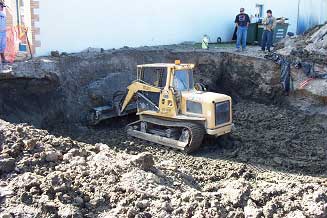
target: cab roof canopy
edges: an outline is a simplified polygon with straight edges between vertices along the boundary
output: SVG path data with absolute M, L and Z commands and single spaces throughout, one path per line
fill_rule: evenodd
M 136 67 L 141 68 L 177 68 L 177 69 L 179 68 L 190 69 L 194 68 L 194 64 L 177 64 L 179 65 L 172 63 L 156 63 L 152 64 L 149 64 L 139 65 Z

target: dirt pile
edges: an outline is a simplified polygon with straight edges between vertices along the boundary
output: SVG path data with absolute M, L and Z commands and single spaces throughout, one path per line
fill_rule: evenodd
M 285 57 L 291 64 L 291 68 L 292 88 L 293 88 L 292 97 L 290 103 L 300 108 L 304 108 L 306 110 L 312 110 L 313 107 L 325 107 L 327 100 L 327 79 L 326 81 L 327 71 L 327 23 L 324 25 L 316 26 L 299 36 L 286 38 L 276 45 L 275 49 L 277 53 Z M 322 112 L 326 114 L 326 109 Z
M 152 214 L 165 214 L 173 212 L 174 208 L 168 200 L 175 193 L 181 194 L 184 189 L 193 189 L 191 176 L 185 174 L 175 181 L 171 181 L 158 167 L 154 167 L 153 155 L 146 153 L 142 153 L 136 156 L 116 153 L 105 144 L 90 145 L 74 141 L 68 138 L 59 138 L 49 135 L 46 131 L 38 130 L 26 125 L 15 126 L 1 121 L 1 182 L 0 186 L 1 208 L 2 215 L 30 217 L 41 216 L 78 217 L 102 215 L 111 217 L 124 214 L 133 217 L 139 213 L 140 217 Z M 173 183 L 177 183 L 180 185 L 175 187 Z
M 179 152 L 127 138 L 122 127 L 99 127 L 99 129 L 83 129 L 75 130 L 75 140 L 68 137 L 56 137 L 43 130 L 39 130 L 25 124 L 15 125 L 0 121 L 1 166 L 0 171 L 0 214 L 4 217 L 57 217 L 215 217 L 219 216 L 228 217 L 306 217 L 327 217 L 327 180 L 322 177 L 303 176 L 287 173 L 288 167 L 302 173 L 311 172 L 310 167 L 324 171 L 326 164 L 321 152 L 325 152 L 324 142 L 316 138 L 320 134 L 321 140 L 327 140 L 322 128 L 319 124 L 309 125 L 311 121 L 285 110 L 277 114 L 278 108 L 247 102 L 235 105 L 235 115 L 236 131 L 227 140 L 207 139 L 202 150 L 192 156 L 185 155 Z M 271 170 L 280 166 L 283 170 L 279 171 Z M 296 126 L 301 124 L 303 129 L 299 131 Z M 62 132 L 68 132 L 63 127 Z
M 305 48 L 309 53 L 315 53 L 323 55 L 327 55 L 327 24 L 326 24 L 312 34 L 306 41 L 307 45 Z
M 327 50 L 327 24 L 314 27 L 302 35 L 300 36 L 287 38 L 281 41 L 276 47 L 278 53 L 287 56 L 294 56 L 294 59 L 298 58 L 304 61 L 311 61 L 322 64 L 326 64 Z

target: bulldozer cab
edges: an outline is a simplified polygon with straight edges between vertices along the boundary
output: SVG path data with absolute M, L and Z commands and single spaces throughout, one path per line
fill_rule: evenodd
M 193 75 L 193 71 L 190 69 L 179 69 L 181 70 L 177 70 L 174 72 L 173 81 L 173 86 L 176 91 L 188 91 L 193 89 L 194 87 Z
M 145 83 L 158 88 L 162 88 L 166 87 L 167 79 L 167 70 L 166 68 L 152 67 L 139 67 L 138 70 L 137 80 L 141 81 Z
M 180 108 L 181 96 L 182 98 L 182 92 L 194 91 L 194 85 L 193 74 L 194 64 L 184 64 L 177 63 L 173 64 L 153 64 L 139 65 L 137 73 L 137 79 L 140 83 L 148 85 L 159 90 L 157 91 L 148 91 L 145 89 L 137 91 L 139 96 L 137 103 L 138 107 L 138 112 L 141 113 L 146 111 L 149 112 L 161 112 L 160 114 L 164 116 L 176 116 Z
M 181 92 L 179 91 L 184 91 L 193 90 L 194 88 L 193 71 L 194 65 L 184 64 L 149 64 L 147 65 L 139 65 L 138 67 L 137 80 L 141 81 L 152 86 L 162 89 L 166 88 L 167 89 L 172 88 L 176 91 Z

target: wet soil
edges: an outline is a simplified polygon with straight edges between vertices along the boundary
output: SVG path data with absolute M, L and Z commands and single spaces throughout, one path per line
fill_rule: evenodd
M 244 163 L 254 164 L 269 169 L 312 175 L 324 175 L 327 169 L 327 140 L 326 117 L 319 115 L 308 115 L 303 112 L 293 108 L 258 103 L 243 100 L 234 105 L 233 121 L 235 126 L 234 130 L 230 135 L 219 138 L 206 137 L 200 150 L 194 153 L 191 157 L 203 157 L 208 158 L 208 161 L 218 159 L 224 159 Z M 68 135 L 77 140 L 92 144 L 99 143 L 103 143 L 111 145 L 114 149 L 126 151 L 132 154 L 145 151 L 153 151 L 154 156 L 158 151 L 160 156 L 163 151 L 172 150 L 158 145 L 150 144 L 146 142 L 126 137 L 124 125 L 138 118 L 135 116 L 130 116 L 122 119 L 115 119 L 106 121 L 97 127 L 93 128 L 72 129 L 61 131 L 63 128 L 55 128 L 54 133 L 58 135 Z M 135 141 L 131 147 L 125 140 L 131 140 Z M 178 155 L 181 152 L 176 151 Z

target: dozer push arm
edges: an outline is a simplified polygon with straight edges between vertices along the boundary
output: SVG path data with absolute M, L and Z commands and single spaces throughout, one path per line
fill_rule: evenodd
M 121 113 L 124 111 L 132 99 L 135 94 L 140 91 L 144 91 L 149 92 L 158 93 L 162 90 L 158 88 L 138 81 L 134 81 L 131 85 L 128 86 L 128 92 L 124 100 L 123 104 L 121 108 Z

